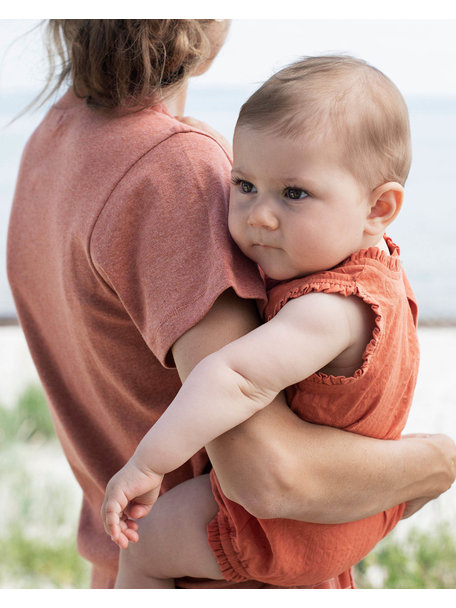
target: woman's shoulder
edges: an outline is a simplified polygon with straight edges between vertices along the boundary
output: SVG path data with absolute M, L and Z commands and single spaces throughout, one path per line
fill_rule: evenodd
M 125 163 L 130 166 L 139 159 L 155 150 L 160 154 L 164 154 L 168 150 L 184 157 L 196 157 L 207 156 L 212 158 L 212 163 L 219 165 L 230 165 L 230 156 L 212 131 L 204 130 L 203 124 L 196 121 L 192 124 L 179 120 L 168 112 L 164 104 L 160 103 L 141 109 L 121 109 L 106 111 L 90 107 L 84 99 L 77 98 L 70 89 L 50 110 L 44 120 L 42 130 L 50 140 L 61 141 L 62 135 L 77 144 L 83 144 L 86 158 L 90 157 L 91 152 L 113 164 L 120 169 Z
M 232 160 L 231 147 L 225 138 L 208 125 L 195 119 L 185 118 L 181 120 L 166 113 L 165 111 L 164 115 L 160 117 L 166 127 L 162 134 L 160 145 L 162 149 L 166 147 L 172 149 L 180 151 L 190 158 L 195 157 L 202 158 L 207 157 L 211 165 L 219 165 L 231 167 Z

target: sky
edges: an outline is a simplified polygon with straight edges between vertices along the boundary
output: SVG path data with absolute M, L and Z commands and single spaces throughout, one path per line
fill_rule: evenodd
M 405 96 L 456 97 L 456 8 L 450 18 L 434 18 L 445 15 L 445 11 L 425 12 L 426 18 L 415 18 L 416 13 L 397 10 L 393 14 L 410 18 L 391 18 L 387 11 L 382 18 L 352 19 L 333 18 L 331 11 L 328 19 L 303 19 L 301 14 L 292 19 L 267 18 L 263 19 L 234 19 L 227 41 L 211 70 L 194 81 L 196 86 L 228 86 L 258 83 L 269 77 L 273 71 L 302 56 L 330 52 L 343 52 L 362 57 L 386 73 L 399 87 Z M 3 19 L 0 12 L 0 94 L 19 90 L 30 91 L 40 90 L 47 73 L 47 62 L 40 29 L 24 34 L 41 22 L 37 19 Z M 307 11 L 311 17 L 321 15 L 322 11 Z M 349 10 L 344 13 L 349 17 L 356 13 Z M 417 0 L 414 6 L 420 6 Z

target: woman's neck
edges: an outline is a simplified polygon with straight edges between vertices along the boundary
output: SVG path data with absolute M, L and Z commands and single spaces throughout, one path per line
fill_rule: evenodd
M 120 106 L 110 109 L 100 107 L 99 110 L 108 112 L 112 116 L 122 116 L 143 110 L 148 107 L 153 107 L 157 102 L 161 102 L 172 116 L 183 117 L 185 112 L 185 108 L 188 86 L 188 78 L 183 83 L 162 95 L 151 97 L 136 105 L 132 104 L 130 105 Z M 66 97 L 76 98 L 72 89 L 71 93 L 67 93 Z M 60 107 L 63 100 L 58 102 Z
M 176 89 L 171 94 L 163 96 L 162 101 L 166 107 L 169 113 L 174 116 L 184 116 L 188 87 L 188 79 Z

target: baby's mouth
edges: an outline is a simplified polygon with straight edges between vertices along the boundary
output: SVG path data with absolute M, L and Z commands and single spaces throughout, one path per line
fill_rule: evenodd
M 255 242 L 254 244 L 253 242 L 253 246 L 260 247 L 268 249 L 277 249 L 278 247 L 268 244 L 259 242 Z

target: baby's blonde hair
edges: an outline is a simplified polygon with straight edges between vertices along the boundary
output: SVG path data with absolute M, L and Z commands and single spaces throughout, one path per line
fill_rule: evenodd
M 306 57 L 284 68 L 267 80 L 242 106 L 236 128 L 246 126 L 263 129 L 275 134 L 295 138 L 309 136 L 316 140 L 327 141 L 329 137 L 336 137 L 341 143 L 341 157 L 348 170 L 358 179 L 372 189 L 383 183 L 394 181 L 404 185 L 410 168 L 411 155 L 410 127 L 407 107 L 399 90 L 382 72 L 360 59 L 348 56 L 331 55 L 332 56 Z

